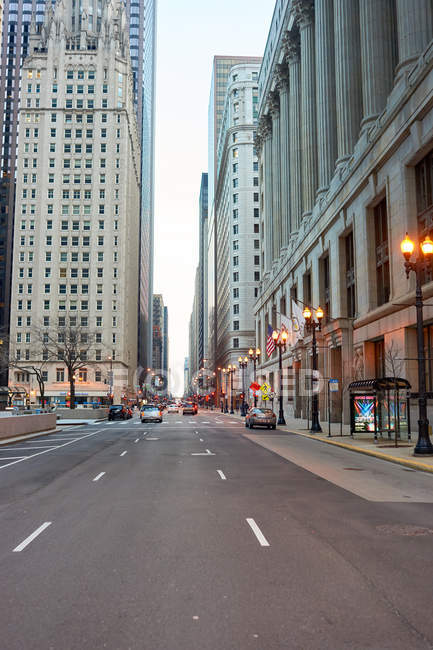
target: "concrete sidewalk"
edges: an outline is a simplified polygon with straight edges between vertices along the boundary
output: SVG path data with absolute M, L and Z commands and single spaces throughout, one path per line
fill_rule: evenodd
M 333 424 L 331 428 L 332 437 L 328 436 L 327 430 L 318 434 L 311 434 L 307 427 L 308 421 L 286 417 L 286 425 L 278 426 L 275 432 L 270 429 L 269 433 L 275 436 L 277 432 L 303 436 L 322 443 L 336 446 L 391 462 L 422 471 L 433 473 L 433 456 L 414 456 L 414 449 L 418 434 L 412 434 L 412 441 L 398 441 L 398 447 L 394 447 L 394 441 L 387 438 L 380 438 L 376 443 L 371 435 L 350 437 L 348 425 L 343 425 L 343 437 L 338 436 L 340 424 Z M 244 422 L 244 418 L 237 414 L 232 415 L 218 413 L 222 416 Z M 282 435 L 281 446 L 290 446 L 290 437 Z M 262 432 L 265 440 L 268 432 L 266 429 L 253 429 L 257 433 Z M 255 442 L 260 444 L 259 436 Z

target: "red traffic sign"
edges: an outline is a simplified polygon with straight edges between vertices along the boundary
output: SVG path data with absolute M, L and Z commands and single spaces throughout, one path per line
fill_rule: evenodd
M 260 390 L 261 386 L 257 382 L 253 382 L 250 386 L 250 389 L 254 391 Z

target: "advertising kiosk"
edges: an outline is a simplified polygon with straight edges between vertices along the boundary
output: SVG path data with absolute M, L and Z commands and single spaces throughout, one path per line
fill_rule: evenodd
M 407 379 L 391 377 L 387 378 L 361 380 L 352 382 L 349 386 L 350 402 L 351 435 L 369 432 L 374 433 L 374 441 L 385 435 L 390 439 L 393 433 L 396 439 L 404 437 L 411 439 L 410 423 L 409 392 L 411 387 Z

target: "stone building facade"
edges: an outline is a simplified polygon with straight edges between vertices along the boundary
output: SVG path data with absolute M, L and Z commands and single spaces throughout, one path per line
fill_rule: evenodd
M 256 143 L 260 156 L 262 239 L 262 284 L 256 306 L 256 344 L 264 350 L 268 323 L 277 328 L 281 323 L 281 314 L 292 316 L 293 303 L 324 308 L 325 316 L 319 339 L 319 366 L 323 377 L 340 379 L 340 391 L 333 397 L 332 414 L 338 421 L 341 408 L 348 422 L 347 385 L 354 379 L 398 375 L 407 378 L 417 391 L 417 357 L 414 298 L 414 277 L 406 278 L 399 245 L 407 230 L 414 241 L 433 229 L 433 41 L 432 0 L 314 0 L 277 0 L 259 81 L 260 99 L 259 129 Z M 306 416 L 307 399 L 302 397 L 301 382 L 302 370 L 311 367 L 311 337 L 306 335 L 284 353 L 283 365 L 288 378 L 284 406 L 295 417 Z M 425 308 L 425 347 L 428 360 L 427 388 L 433 391 L 433 313 L 430 306 Z M 277 352 L 269 358 L 263 353 L 260 375 L 278 388 Z M 427 271 L 423 291 L 427 303 L 433 294 L 432 274 Z M 325 390 L 319 399 L 323 418 L 325 407 Z
M 254 149 L 254 139 L 257 126 L 258 78 L 260 67 L 257 63 L 244 63 L 233 66 L 229 73 L 217 152 L 217 181 L 214 205 L 217 227 L 217 239 L 219 243 L 216 254 L 217 297 L 216 366 L 221 368 L 237 363 L 240 355 L 245 356 L 255 339 L 255 329 L 253 307 L 258 294 L 258 285 L 260 278 L 260 229 L 258 160 Z
M 105 3 L 101 19 L 92 24 L 86 11 L 73 23 L 72 3 L 57 2 L 54 12 L 48 9 L 41 33 L 33 31 L 30 37 L 30 54 L 23 64 L 17 178 L 17 200 L 12 279 L 11 330 L 11 356 L 20 357 L 23 364 L 40 361 L 41 349 L 36 343 L 40 330 L 61 335 L 65 328 L 80 328 L 81 336 L 95 341 L 86 354 L 86 364 L 77 377 L 77 402 L 97 402 L 107 397 L 109 372 L 113 369 L 114 402 L 135 393 L 137 353 L 140 187 L 140 143 L 134 107 L 132 72 L 123 3 L 113 0 Z M 46 394 L 51 402 L 67 402 L 68 378 L 62 360 L 50 358 L 46 365 Z M 10 386 L 18 385 L 24 374 L 11 369 Z

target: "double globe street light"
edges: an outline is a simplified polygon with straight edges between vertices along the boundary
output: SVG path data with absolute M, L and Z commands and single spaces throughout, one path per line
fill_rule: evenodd
M 319 306 L 315 311 L 315 318 L 313 317 L 313 313 L 309 307 L 304 307 L 303 314 L 305 321 L 305 326 L 308 332 L 312 332 L 312 412 L 311 433 L 320 433 L 322 430 L 319 420 L 318 397 L 318 392 L 315 388 L 316 376 L 316 372 L 318 368 L 316 329 L 321 331 L 321 325 L 324 314 L 323 310 Z
M 430 440 L 429 433 L 429 421 L 427 415 L 427 406 L 424 345 L 422 279 L 426 269 L 431 263 L 433 252 L 433 241 L 427 236 L 419 246 L 416 259 L 412 262 L 410 259 L 415 248 L 414 242 L 408 236 L 406 232 L 406 237 L 401 243 L 401 250 L 405 259 L 404 264 L 407 278 L 409 278 L 410 271 L 414 271 L 416 278 L 416 287 L 415 300 L 417 324 L 417 343 L 418 365 L 418 402 L 419 408 L 418 431 L 418 439 L 414 451 L 414 455 L 433 455 L 433 446 Z
M 245 393 L 245 371 L 247 367 L 248 363 L 248 358 L 246 355 L 243 359 L 241 356 L 238 359 L 239 366 L 241 370 L 242 376 L 242 396 L 241 415 L 243 418 L 246 414 Z
M 234 414 L 234 410 L 233 405 L 234 407 L 233 400 L 233 376 L 236 371 L 236 367 L 233 363 L 233 365 L 229 364 L 228 367 L 227 372 L 229 373 L 230 377 L 230 385 L 231 401 L 231 405 L 230 414 Z
M 260 348 L 255 348 L 257 349 L 250 348 L 249 351 L 249 356 L 252 361 L 253 361 L 254 375 L 254 383 L 256 383 L 256 364 L 260 357 L 261 352 Z M 257 407 L 257 393 L 255 389 L 254 392 L 254 406 Z
M 275 330 L 273 331 L 272 336 L 275 346 L 279 349 L 279 380 L 280 385 L 279 396 L 279 410 L 278 425 L 285 425 L 286 423 L 284 416 L 283 403 L 283 386 L 282 363 L 282 354 L 286 349 L 287 342 L 288 336 L 288 332 L 284 329 L 279 330 L 281 331 Z

